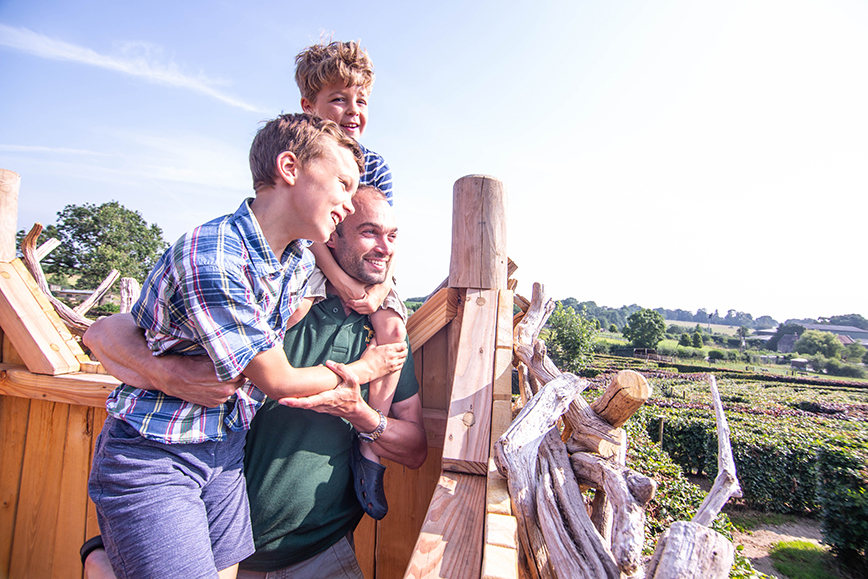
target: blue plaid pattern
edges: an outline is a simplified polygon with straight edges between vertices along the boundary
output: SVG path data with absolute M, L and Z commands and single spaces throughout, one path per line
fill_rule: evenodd
M 213 361 L 218 378 L 224 381 L 237 377 L 257 354 L 282 345 L 287 320 L 306 294 L 308 277 L 315 266 L 313 255 L 308 249 L 309 241 L 297 240 L 288 246 L 279 261 L 271 250 L 249 206 L 248 198 L 235 213 L 211 221 L 183 236 L 165 252 L 145 282 L 140 298 L 131 311 L 138 325 L 145 329 L 149 346 L 154 353 L 208 354 Z M 106 406 L 109 414 L 134 426 L 144 437 L 166 443 L 190 443 L 225 440 L 227 430 L 245 430 L 266 396 L 248 381 L 228 402 L 216 408 L 206 408 L 154 391 L 146 391 L 122 384 L 109 395 Z
M 390 168 L 383 157 L 377 153 L 368 149 L 359 143 L 364 156 L 364 161 L 365 169 L 364 173 L 360 178 L 359 185 L 370 185 L 378 188 L 385 194 L 390 205 L 393 205 L 392 180 L 392 176 Z

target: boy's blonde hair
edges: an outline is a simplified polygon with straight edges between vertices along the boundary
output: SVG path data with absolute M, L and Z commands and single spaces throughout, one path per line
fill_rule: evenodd
M 284 114 L 268 122 L 257 132 L 250 149 L 249 160 L 254 190 L 258 191 L 261 187 L 276 185 L 276 165 L 278 156 L 287 151 L 294 153 L 301 167 L 324 154 L 324 139 L 332 138 L 342 147 L 349 149 L 353 155 L 361 174 L 364 170 L 364 156 L 357 142 L 345 134 L 336 123 L 305 113 Z
M 366 51 L 355 41 L 343 42 L 333 41 L 326 44 L 324 42 L 307 47 L 296 56 L 296 68 L 295 77 L 302 97 L 313 103 L 324 86 L 334 83 L 343 83 L 346 87 L 360 86 L 370 92 L 374 81 L 374 71 L 372 62 Z

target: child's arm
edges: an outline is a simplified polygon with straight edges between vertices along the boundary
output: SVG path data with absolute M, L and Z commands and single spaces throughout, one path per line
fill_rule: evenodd
M 329 248 L 323 243 L 315 242 L 309 247 L 316 259 L 316 264 L 334 287 L 344 302 L 349 302 L 355 300 L 364 300 L 366 293 L 366 289 L 364 284 L 348 275 L 336 262 Z
M 244 370 L 244 375 L 269 397 L 275 400 L 288 397 L 304 397 L 334 389 L 342 382 L 342 378 L 324 366 L 305 368 L 295 368 L 290 365 L 281 345 L 257 354 L 247 365 Z M 406 343 L 400 343 L 369 346 L 360 359 L 345 366 L 356 375 L 362 384 L 402 369 L 407 353 Z

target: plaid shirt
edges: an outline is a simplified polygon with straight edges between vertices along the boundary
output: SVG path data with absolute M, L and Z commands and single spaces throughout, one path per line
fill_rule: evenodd
M 292 241 L 279 261 L 270 249 L 250 207 L 248 198 L 235 212 L 202 225 L 182 237 L 165 252 L 147 279 L 132 314 L 138 325 L 146 330 L 147 341 L 154 354 L 208 354 L 214 363 L 217 376 L 222 382 L 237 377 L 257 354 L 282 345 L 287 320 L 305 295 L 308 277 L 315 264 L 306 240 Z M 146 391 L 122 384 L 109 395 L 106 407 L 111 415 L 132 425 L 146 438 L 166 443 L 190 443 L 225 440 L 227 430 L 246 430 L 265 396 L 248 381 L 223 405 L 211 409 L 155 391 Z

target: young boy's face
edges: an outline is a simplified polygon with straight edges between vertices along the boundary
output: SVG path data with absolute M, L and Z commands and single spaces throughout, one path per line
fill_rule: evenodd
M 350 150 L 337 144 L 333 139 L 329 138 L 322 154 L 299 168 L 294 186 L 296 215 L 305 216 L 305 231 L 301 232 L 303 238 L 323 242 L 327 241 L 338 223 L 354 212 L 351 200 L 357 189 L 359 178 L 359 169 L 354 157 Z
M 344 133 L 359 141 L 366 127 L 368 112 L 367 106 L 369 90 L 360 86 L 346 86 L 341 83 L 325 85 L 312 102 L 302 97 L 301 104 L 304 111 L 335 122 L 340 126 Z

